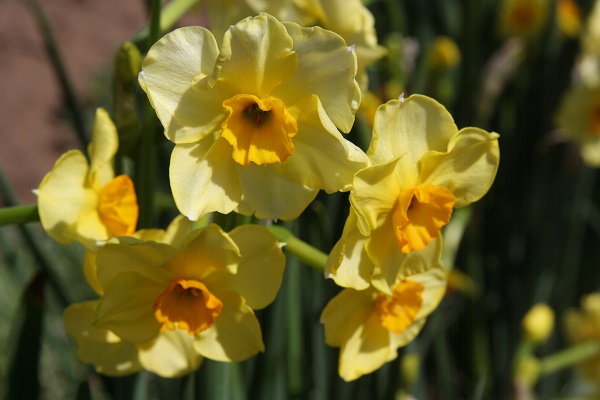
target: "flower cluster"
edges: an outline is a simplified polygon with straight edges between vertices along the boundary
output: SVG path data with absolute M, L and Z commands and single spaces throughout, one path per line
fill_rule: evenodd
M 349 3 L 346 16 L 336 13 L 345 2 L 309 1 L 292 7 L 286 2 L 272 2 L 276 15 L 296 12 L 337 32 L 285 22 L 265 13 L 243 19 L 216 36 L 204 27 L 185 27 L 167 34 L 149 49 L 138 79 L 164 128 L 164 136 L 174 144 L 169 167 L 170 186 L 179 215 L 166 230 L 136 230 L 138 207 L 132 182 L 125 174 L 115 178 L 112 165 L 118 144 L 116 129 L 105 111 L 98 110 L 89 161 L 77 150 L 62 156 L 37 190 L 42 226 L 59 242 L 77 241 L 85 246 L 84 275 L 99 298 L 69 306 L 65 312 L 65 327 L 78 343 L 79 357 L 106 375 L 125 375 L 142 368 L 167 377 L 181 376 L 197 368 L 204 358 L 220 361 L 242 361 L 264 350 L 260 325 L 253 311 L 273 303 L 281 284 L 285 262 L 282 244 L 266 227 L 271 221 L 241 225 L 226 233 L 217 224 L 208 224 L 211 213 L 238 213 L 259 220 L 292 220 L 298 218 L 320 192 L 349 192 L 350 212 L 342 234 L 323 266 L 326 275 L 343 288 L 322 311 L 326 343 L 340 349 L 339 374 L 344 380 L 355 380 L 397 357 L 397 349 L 414 339 L 445 294 L 448 269 L 441 264 L 442 229 L 450 220 L 454 208 L 466 206 L 480 199 L 491 187 L 499 164 L 498 134 L 471 127 L 459 130 L 443 105 L 421 94 L 387 102 L 374 112 L 372 141 L 366 153 L 342 135 L 352 129 L 365 82 L 365 66 L 384 54 L 375 41 L 372 17 L 358 0 Z

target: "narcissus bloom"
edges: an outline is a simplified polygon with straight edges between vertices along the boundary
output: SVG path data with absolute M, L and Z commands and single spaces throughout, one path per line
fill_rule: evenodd
M 481 198 L 489 189 L 495 177 L 499 162 L 498 135 L 474 128 L 457 129 L 451 116 L 441 104 L 426 96 L 414 95 L 405 100 L 391 101 L 380 107 L 375 116 L 372 142 L 367 154 L 373 164 L 356 174 L 350 199 L 351 211 L 341 238 L 330 254 L 325 272 L 341 286 L 364 290 L 372 283 L 380 290 L 389 294 L 399 269 L 410 268 L 412 273 L 423 272 L 437 262 L 441 251 L 440 230 L 449 221 L 454 207 L 463 207 Z
M 151 241 L 145 242 L 130 238 L 117 238 L 119 243 L 107 243 L 98 250 L 96 262 L 98 281 L 105 290 L 97 305 L 93 327 L 110 331 L 124 341 L 142 346 L 168 331 L 184 333 L 192 339 L 195 351 L 202 356 L 219 361 L 237 361 L 244 360 L 264 350 L 260 327 L 252 309 L 264 308 L 273 301 L 280 287 L 285 261 L 280 244 L 265 228 L 252 225 L 240 226 L 227 234 L 214 224 L 199 230 L 193 231 L 184 238 L 181 248 Z
M 154 339 L 142 344 L 125 341 L 110 330 L 96 327 L 93 323 L 97 311 L 98 300 L 73 304 L 65 310 L 64 318 L 66 331 L 75 338 L 78 349 L 78 356 L 82 362 L 93 364 L 99 373 L 112 376 L 120 376 L 133 373 L 143 368 L 164 377 L 174 377 L 187 374 L 199 366 L 203 357 L 193 349 L 193 337 L 187 333 L 179 330 L 162 332 Z M 171 223 L 166 231 L 159 229 L 143 230 L 135 232 L 132 237 L 143 240 L 169 244 L 176 247 L 181 246 L 185 235 L 190 232 L 192 227 L 190 221 L 180 216 Z M 89 284 L 100 295 L 104 294 L 104 290 L 96 276 L 96 253 L 87 252 L 84 264 L 84 272 Z M 111 239 L 117 244 L 119 239 Z
M 589 89 L 583 86 L 578 86 L 570 89 L 566 94 L 563 99 L 556 117 L 556 123 L 558 127 L 562 129 L 567 138 L 573 141 L 579 145 L 582 158 L 587 165 L 594 167 L 600 166 L 600 88 Z
M 165 36 L 151 48 L 144 62 L 139 82 L 148 95 L 165 129 L 165 136 L 176 144 L 171 157 L 170 180 L 175 202 L 182 213 L 194 221 L 211 210 L 226 213 L 236 210 L 243 214 L 266 218 L 292 219 L 297 217 L 314 198 L 320 189 L 330 192 L 350 189 L 354 173 L 368 162 L 363 152 L 342 137 L 337 128 L 345 132 L 351 129 L 360 100 L 360 91 L 354 77 L 356 73 L 356 56 L 338 35 L 319 28 L 302 28 L 294 23 L 280 23 L 270 15 L 262 14 L 258 17 L 245 19 L 230 28 L 225 34 L 220 50 L 212 34 L 202 27 L 181 28 Z
M 548 20 L 550 2 L 546 0 L 505 0 L 501 3 L 499 14 L 501 31 L 504 36 L 513 37 L 511 36 L 534 37 L 540 34 L 544 28 Z
M 577 310 L 573 309 L 568 311 L 565 317 L 565 322 L 567 337 L 570 342 L 574 344 L 579 344 L 590 341 L 600 341 L 600 293 L 592 293 L 582 298 L 581 302 L 582 308 Z M 585 379 L 592 383 L 597 384 L 600 382 L 600 355 L 579 364 L 579 368 Z
M 96 241 L 105 240 L 113 236 L 132 234 L 135 230 L 138 216 L 138 206 L 132 180 L 126 175 L 114 176 L 113 160 L 118 148 L 118 138 L 116 129 L 107 112 L 102 109 L 97 109 L 92 140 L 88 149 L 90 160 L 89 164 L 83 153 L 77 150 L 68 151 L 59 158 L 50 172 L 44 177 L 37 190 L 39 213 L 42 225 L 48 234 L 60 243 L 68 243 L 76 240 L 90 250 L 94 250 Z
M 325 326 L 325 339 L 327 344 L 334 347 L 340 347 L 338 374 L 345 380 L 350 381 L 372 372 L 397 357 L 397 349 L 413 340 L 423 327 L 426 317 L 437 307 L 445 292 L 446 276 L 443 268 L 437 265 L 426 272 L 409 276 L 399 274 L 393 285 L 393 291 L 388 295 L 377 290 L 373 287 L 363 290 L 345 289 L 330 301 L 321 315 L 321 321 Z

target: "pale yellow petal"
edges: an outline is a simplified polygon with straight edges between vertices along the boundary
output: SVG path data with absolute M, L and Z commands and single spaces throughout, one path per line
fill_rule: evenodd
M 372 277 L 372 284 L 384 293 L 390 294 L 397 280 L 405 278 L 418 273 L 424 272 L 434 267 L 438 263 L 441 256 L 442 248 L 442 239 L 439 237 L 428 244 L 423 250 L 417 251 L 413 251 L 408 254 L 402 252 L 394 236 L 390 219 L 387 219 L 385 224 L 380 228 L 372 232 L 372 236 L 367 241 L 365 250 L 375 265 L 375 271 Z
M 357 215 L 357 225 L 363 235 L 369 236 L 372 230 L 377 229 L 391 213 L 404 186 L 404 182 L 400 182 L 398 178 L 401 158 L 399 158 L 385 164 L 381 164 L 365 168 L 357 173 L 354 179 L 354 187 L 350 195 L 350 202 Z
M 236 272 L 241 259 L 240 250 L 235 242 L 217 224 L 212 224 L 199 230 L 193 231 L 184 240 L 184 249 L 171 261 L 163 267 L 170 271 L 176 276 L 203 282 L 211 291 L 215 290 L 215 285 L 227 285 Z
M 104 343 L 117 343 L 121 341 L 120 338 L 110 331 L 105 329 L 98 329 L 92 325 L 95 316 L 98 300 L 70 304 L 64 311 L 64 323 L 65 331 L 73 337 L 91 342 Z
M 187 374 L 197 369 L 204 358 L 196 352 L 193 347 L 193 336 L 184 331 L 178 330 L 171 331 L 167 330 L 158 335 L 157 339 L 149 344 L 139 346 L 139 360 L 143 368 L 162 377 L 171 378 L 179 377 Z
M 90 158 L 90 178 L 92 187 L 102 187 L 114 178 L 113 160 L 118 148 L 118 134 L 115 126 L 106 110 L 99 107 L 96 111 L 93 131 L 92 140 L 88 147 L 88 154 Z
M 425 272 L 413 275 L 409 275 L 408 279 L 421 283 L 425 288 L 422 296 L 423 302 L 417 315 L 416 319 L 426 318 L 432 312 L 436 309 L 446 293 L 447 279 L 447 273 L 443 266 L 438 263 L 436 266 Z
M 322 189 L 329 193 L 337 191 L 346 191 L 352 189 L 352 180 L 356 172 L 368 164 L 368 157 L 356 146 L 342 137 L 325 112 L 318 97 L 313 95 L 308 97 L 298 105 L 294 112 L 297 112 L 298 133 L 293 140 L 295 148 L 293 154 L 280 165 L 281 173 L 291 180 L 309 187 Z
M 294 40 L 293 48 L 298 54 L 298 66 L 291 77 L 273 92 L 273 96 L 280 98 L 289 106 L 295 105 L 304 98 L 313 94 L 318 96 L 328 116 L 338 128 L 344 132 L 349 132 L 354 122 L 354 116 L 360 103 L 361 95 L 358 84 L 355 80 L 356 70 L 356 56 L 340 36 L 330 31 L 317 27 L 305 28 L 291 22 L 285 22 L 285 27 Z
M 431 98 L 420 95 L 413 95 L 403 100 L 393 100 L 383 105 L 377 110 L 374 121 L 373 138 L 367 153 L 374 164 L 386 163 L 402 155 L 406 168 L 411 168 L 415 181 L 418 174 L 418 167 L 420 158 L 429 151 L 446 151 L 448 142 L 458 130 L 449 112 L 440 104 Z
M 226 214 L 234 210 L 239 203 L 242 193 L 234 162 L 231 156 L 231 146 L 223 139 L 215 140 L 210 136 L 195 144 L 176 145 L 172 153 L 170 167 L 170 177 L 171 187 L 176 204 L 181 213 L 192 220 L 197 220 L 206 213 L 215 211 Z
M 280 174 L 280 167 L 276 165 L 260 165 L 251 164 L 247 166 L 236 165 L 243 193 L 242 199 L 237 211 L 246 215 L 254 215 L 260 219 L 274 219 L 291 220 L 297 218 L 317 195 L 318 189 L 310 188 L 295 182 Z
M 129 375 L 140 370 L 141 366 L 138 359 L 138 351 L 134 344 L 126 342 L 110 343 L 99 343 L 89 342 L 82 340 L 76 340 L 78 348 L 78 356 L 81 362 L 93 364 L 97 372 L 103 375 L 115 377 Z
M 356 379 L 363 375 L 373 372 L 387 362 L 397 358 L 397 352 L 395 347 L 391 346 L 390 336 L 390 332 L 382 327 L 377 314 L 368 308 L 364 308 L 353 315 L 348 325 L 346 336 L 340 350 L 339 368 L 338 369 L 340 377 L 347 381 L 351 381 Z
M 130 238 L 120 238 L 112 240 L 120 243 L 108 243 L 99 248 L 96 257 L 96 274 L 101 286 L 105 288 L 113 281 L 117 275 L 123 272 L 135 272 L 157 283 L 168 282 L 171 276 L 169 272 L 159 267 L 175 256 L 177 249 L 171 246 L 155 242 L 144 242 Z
M 161 241 L 172 246 L 176 248 L 181 248 L 184 242 L 184 239 L 187 234 L 192 231 L 193 227 L 193 223 L 189 219 L 182 215 L 179 215 L 170 223 Z
M 425 318 L 416 320 L 406 329 L 402 333 L 398 334 L 390 332 L 390 347 L 394 348 L 398 348 L 406 345 L 414 340 L 420 332 L 425 325 L 426 319 Z
M 166 286 L 146 278 L 137 272 L 122 272 L 116 276 L 109 285 L 105 286 L 105 292 L 98 304 L 96 317 L 93 323 L 96 327 L 110 330 L 126 341 L 134 343 L 144 343 L 156 338 L 162 325 L 156 320 L 153 310 L 153 305 Z
M 143 63 L 139 78 L 140 85 L 147 94 L 165 130 L 166 137 L 176 143 L 188 143 L 196 141 L 220 128 L 220 123 L 226 118 L 226 113 L 222 106 L 222 101 L 233 95 L 217 88 L 199 91 L 195 90 L 193 86 L 198 78 L 212 73 L 219 51 L 213 35 L 207 30 L 201 27 L 184 27 L 176 30 L 162 37 L 149 51 Z
M 96 258 L 96 253 L 89 251 L 87 251 L 84 256 L 83 266 L 83 270 L 84 276 L 86 280 L 90 286 L 97 294 L 102 295 L 104 291 L 100 282 L 97 277 Z
M 492 133 L 476 128 L 463 128 L 449 142 L 447 152 L 430 151 L 423 156 L 421 162 L 421 174 L 419 179 L 422 184 L 427 183 L 445 187 L 450 190 L 456 198 L 455 207 L 462 207 L 480 199 L 489 189 L 494 181 L 499 164 L 499 157 L 498 134 Z
M 71 150 L 61 156 L 56 162 L 53 168 L 43 179 L 37 191 L 39 215 L 43 227 L 52 238 L 62 243 L 68 243 L 75 240 L 80 242 L 93 250 L 95 241 L 108 239 L 108 234 L 106 229 L 100 222 L 96 212 L 97 200 L 95 192 L 85 186 L 89 168 L 86 158 L 80 151 Z M 84 213 L 96 214 L 96 219 L 91 218 L 87 221 L 79 221 Z
M 348 329 L 351 329 L 350 324 L 357 312 L 360 315 L 366 315 L 373 310 L 376 293 L 371 289 L 359 291 L 352 289 L 344 289 L 328 302 L 321 315 L 320 322 L 324 324 L 325 336 L 325 342 L 329 345 L 335 347 L 341 347 L 348 334 Z M 365 308 L 368 312 L 364 313 Z
M 229 235 L 240 249 L 241 259 L 235 279 L 234 290 L 241 295 L 252 309 L 262 309 L 273 302 L 280 288 L 286 261 L 279 242 L 270 232 L 261 226 L 253 225 L 243 225 L 234 229 Z
M 265 350 L 259 323 L 250 307 L 245 304 L 241 296 L 233 292 L 225 292 L 217 294 L 224 305 L 221 313 L 210 328 L 196 335 L 194 345 L 195 350 L 205 357 L 218 361 L 243 361 Z
M 273 17 L 267 14 L 262 14 L 256 17 L 249 17 L 230 27 L 224 36 L 220 54 L 215 70 L 215 77 L 218 76 L 219 82 L 237 93 L 252 94 L 262 98 L 269 96 L 272 90 L 293 73 L 298 61 L 298 54 L 292 51 L 293 41 L 283 25 Z
M 332 279 L 340 286 L 361 290 L 369 288 L 374 265 L 366 253 L 365 248 L 367 237 L 363 236 L 357 227 L 357 218 L 353 208 L 351 208 L 349 216 L 345 224 L 342 236 L 330 253 L 327 262 L 325 269 L 325 276 Z

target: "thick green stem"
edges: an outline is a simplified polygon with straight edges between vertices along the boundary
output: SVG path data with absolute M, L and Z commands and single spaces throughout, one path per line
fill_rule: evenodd
M 594 341 L 584 342 L 544 358 L 540 360 L 540 367 L 539 372 L 540 376 L 548 375 L 563 369 L 568 368 L 594 357 L 600 355 L 600 342 Z
M 0 208 L 0 226 L 6 225 L 17 224 L 23 224 L 31 222 L 37 222 L 41 219 L 39 219 L 38 209 L 37 205 L 28 205 L 24 206 L 16 206 L 10 207 Z
M 297 257 L 306 264 L 318 270 L 324 270 L 328 256 L 324 253 L 307 243 L 297 238 L 289 230 L 277 225 L 266 227 L 270 232 L 274 234 L 279 241 L 285 243 L 284 249 L 291 254 Z
M 199 0 L 174 0 L 166 4 L 161 14 L 159 28 L 160 26 L 160 32 L 163 32 L 170 28 L 187 12 L 193 7 L 199 4 Z M 148 36 L 150 29 L 146 27 L 136 35 L 136 37 L 132 40 L 137 43 L 143 42 Z
M 154 226 L 154 197 L 157 153 L 156 136 L 157 121 L 155 112 L 147 99 L 144 108 L 143 124 L 140 147 L 136 169 L 136 185 L 138 197 L 139 209 L 139 215 L 138 228 L 150 228 Z M 148 48 L 157 40 L 160 34 L 159 24 L 161 11 L 161 4 L 160 0 L 152 0 L 152 12 L 150 26 L 150 33 L 147 39 Z

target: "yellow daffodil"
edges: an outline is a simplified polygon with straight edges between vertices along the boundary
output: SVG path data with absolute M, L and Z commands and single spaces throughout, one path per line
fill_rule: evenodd
M 406 99 L 391 101 L 380 107 L 375 116 L 372 143 L 367 153 L 373 165 L 356 173 L 350 200 L 352 208 L 341 238 L 330 254 L 325 272 L 341 286 L 362 290 L 373 284 L 380 290 L 389 294 L 399 270 L 409 268 L 412 274 L 425 271 L 438 261 L 441 251 L 440 230 L 449 221 L 454 207 L 463 207 L 481 198 L 489 189 L 495 177 L 499 162 L 498 135 L 476 128 L 457 129 L 451 116 L 441 104 L 426 96 L 414 95 Z
M 123 341 L 143 347 L 167 331 L 175 331 L 190 336 L 195 351 L 202 356 L 219 361 L 237 361 L 246 359 L 264 350 L 260 327 L 253 311 L 265 307 L 273 301 L 280 287 L 285 261 L 280 244 L 265 228 L 252 225 L 240 226 L 227 234 L 214 224 L 186 235 L 180 248 L 166 244 L 129 238 L 118 238 L 99 248 L 96 259 L 98 280 L 104 291 L 97 305 L 93 326 L 113 333 Z
M 461 53 L 459 48 L 455 41 L 451 37 L 445 36 L 438 36 L 433 42 L 429 50 L 430 62 L 435 69 L 441 69 L 454 68 L 460 63 L 461 57 Z
M 66 331 L 75 338 L 78 349 L 78 356 L 82 362 L 93 364 L 98 372 L 106 375 L 117 376 L 131 374 L 143 368 L 164 377 L 175 377 L 189 373 L 199 366 L 203 357 L 193 350 L 193 337 L 182 331 L 163 331 L 155 339 L 140 344 L 125 341 L 110 330 L 96 327 L 93 323 L 98 308 L 98 300 L 74 304 L 66 308 L 64 318 Z M 137 231 L 131 236 L 138 239 L 168 244 L 178 247 L 182 245 L 185 235 L 190 232 L 192 227 L 190 221 L 180 216 L 173 220 L 167 230 L 155 229 Z M 100 295 L 105 292 L 96 275 L 96 253 L 88 252 L 85 257 L 84 266 L 85 275 L 92 288 Z M 110 239 L 117 244 L 119 239 Z
M 212 34 L 202 27 L 181 28 L 165 36 L 151 48 L 143 64 L 139 79 L 164 127 L 166 137 L 176 144 L 171 157 L 170 178 L 175 202 L 182 213 L 194 221 L 211 210 L 226 213 L 236 210 L 243 214 L 266 218 L 292 219 L 297 217 L 314 198 L 320 189 L 330 192 L 350 189 L 354 172 L 367 164 L 367 158 L 360 150 L 342 137 L 336 127 L 346 132 L 351 129 L 360 100 L 360 91 L 354 78 L 356 71 L 355 55 L 339 36 L 319 28 L 302 28 L 294 23 L 280 23 L 270 15 L 262 14 L 258 17 L 248 18 L 229 28 L 224 37 L 220 51 Z
M 500 6 L 499 19 L 500 17 L 500 28 L 503 35 L 508 37 L 517 36 L 532 38 L 540 34 L 548 21 L 550 1 L 546 0 L 504 0 Z
M 600 87 L 600 2 L 595 0 L 592 10 L 586 20 L 584 30 L 581 36 L 581 53 L 576 68 L 579 77 L 583 85 L 588 88 L 596 88 Z
M 600 341 L 600 293 L 592 293 L 582 298 L 581 302 L 582 308 L 577 310 L 570 310 L 566 313 L 565 320 L 566 331 L 568 340 L 574 344 L 579 344 L 590 341 Z M 579 369 L 585 379 L 592 383 L 597 384 L 600 380 L 600 356 L 596 356 L 580 364 Z
M 557 25 L 562 35 L 568 38 L 573 38 L 577 36 L 581 29 L 581 10 L 577 3 L 573 0 L 558 0 L 556 4 L 556 9 Z
M 590 166 L 596 167 L 600 166 L 600 87 L 591 89 L 581 86 L 571 88 L 566 94 L 563 99 L 556 117 L 556 125 L 561 128 L 568 139 L 572 140 L 579 145 L 582 157 L 585 163 Z
M 61 243 L 76 241 L 93 251 L 96 241 L 105 240 L 113 236 L 132 234 L 135 230 L 138 216 L 137 200 L 132 181 L 126 174 L 115 177 L 112 163 L 118 147 L 118 138 L 115 126 L 105 110 L 97 109 L 92 141 L 88 149 L 90 160 L 89 164 L 83 153 L 77 150 L 71 150 L 61 156 L 55 164 L 52 170 L 44 177 L 37 190 L 39 214 L 42 225 L 49 235 Z
M 426 272 L 409 276 L 399 275 L 393 285 L 393 290 L 391 294 L 382 293 L 372 287 L 359 291 L 352 289 L 345 289 L 330 301 L 321 315 L 321 321 L 325 326 L 325 339 L 327 344 L 334 347 L 340 347 L 338 374 L 345 380 L 350 381 L 372 372 L 397 357 L 397 349 L 413 340 L 423 327 L 426 318 L 437 306 L 445 293 L 446 276 L 443 268 L 437 265 Z

